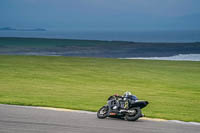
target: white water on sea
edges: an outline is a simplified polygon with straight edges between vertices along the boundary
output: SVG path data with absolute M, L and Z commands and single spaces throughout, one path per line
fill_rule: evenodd
M 169 60 L 184 61 L 200 61 L 200 54 L 181 54 L 177 55 L 168 57 L 136 57 L 130 58 L 132 57 L 128 58 L 119 58 L 122 59 L 140 59 L 155 60 Z

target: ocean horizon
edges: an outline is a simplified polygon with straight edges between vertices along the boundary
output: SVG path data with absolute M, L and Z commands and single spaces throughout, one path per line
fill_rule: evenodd
M 167 30 L 149 31 L 151 30 L 143 31 L 70 31 L 48 30 L 46 31 L 0 31 L 0 37 L 24 37 L 43 38 L 47 38 L 68 39 L 74 39 L 89 40 L 93 40 L 114 41 L 122 41 L 141 42 L 158 42 L 177 43 L 198 42 L 200 42 L 200 30 Z

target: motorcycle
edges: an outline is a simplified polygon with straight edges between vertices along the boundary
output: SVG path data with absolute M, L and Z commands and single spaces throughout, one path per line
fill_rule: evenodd
M 135 121 L 139 119 L 139 118 L 145 116 L 142 113 L 141 109 L 147 106 L 150 103 L 147 101 L 141 100 L 137 100 L 137 98 L 138 97 L 134 96 L 135 98 L 134 100 L 132 99 L 120 96 L 112 95 L 114 96 L 110 96 L 107 101 L 107 104 L 99 109 L 97 113 L 97 117 L 100 119 L 103 119 L 107 117 L 117 118 L 124 119 L 130 121 Z

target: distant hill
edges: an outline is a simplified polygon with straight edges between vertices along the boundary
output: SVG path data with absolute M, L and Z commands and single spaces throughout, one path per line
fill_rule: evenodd
M 6 30 L 7 31 L 16 30 L 16 29 L 9 27 L 2 27 L 4 28 L 0 28 L 0 30 Z
M 4 28 L 0 28 L 0 31 L 45 31 L 47 30 L 43 28 L 39 28 L 27 29 L 18 29 L 10 27 L 2 27 Z

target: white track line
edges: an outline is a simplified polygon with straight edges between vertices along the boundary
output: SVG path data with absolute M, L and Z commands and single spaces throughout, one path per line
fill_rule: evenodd
M 182 124 L 191 125 L 196 125 L 200 126 L 200 123 L 196 122 L 187 122 L 176 120 L 168 120 L 168 122 L 178 123 Z
M 156 118 L 151 118 L 143 117 L 139 119 L 144 120 L 155 121 L 159 122 L 157 121 L 162 122 L 166 122 L 177 123 L 181 124 L 194 125 L 199 125 L 200 127 L 200 123 L 196 122 L 187 122 L 176 120 L 168 120 Z M 85 111 L 79 110 L 65 109 L 56 108 L 46 107 L 38 107 L 36 108 L 43 109 L 51 110 L 58 111 L 65 111 L 72 112 L 81 113 L 92 114 L 96 114 L 96 112 Z

